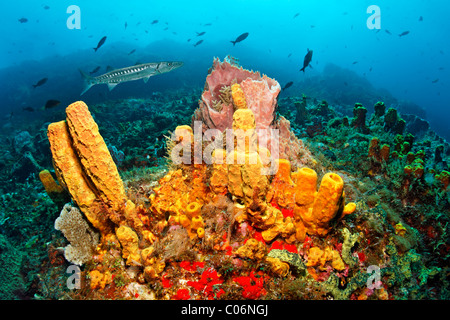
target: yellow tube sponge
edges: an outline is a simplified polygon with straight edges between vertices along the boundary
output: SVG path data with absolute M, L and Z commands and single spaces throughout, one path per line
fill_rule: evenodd
M 55 204 L 62 205 L 63 205 L 69 201 L 70 201 L 70 199 L 64 189 L 53 177 L 51 173 L 47 170 L 42 170 L 39 174 L 39 176 L 40 180 L 49 196 Z
M 201 213 L 201 211 L 202 207 L 200 203 L 196 202 L 191 202 L 186 208 L 186 214 L 191 218 L 199 216 Z
M 195 231 L 199 228 L 203 228 L 204 226 L 204 222 L 202 217 L 200 216 L 194 216 L 191 221 L 191 226 L 190 224 L 191 229 L 195 230 Z
M 43 170 L 39 173 L 39 177 L 46 191 L 49 195 L 53 193 L 59 193 L 63 192 L 63 190 L 62 186 L 57 183 L 51 174 L 48 170 Z
M 59 182 L 66 187 L 72 198 L 77 205 L 91 223 L 96 228 L 104 235 L 110 232 L 110 228 L 104 215 L 99 214 L 101 210 L 100 205 L 96 200 L 96 196 L 85 177 L 81 163 L 72 146 L 72 142 L 65 120 L 59 122 L 51 123 L 48 127 L 48 135 L 54 168 L 57 174 Z
M 116 235 L 118 239 L 122 246 L 122 258 L 127 259 L 126 262 L 127 265 L 135 265 L 140 264 L 141 257 L 139 248 L 138 243 L 139 245 L 139 239 L 136 233 L 130 227 L 126 226 L 120 226 L 116 231 Z
M 291 168 L 290 161 L 286 159 L 277 159 L 278 170 L 273 179 L 271 184 L 270 189 L 267 195 L 267 199 L 269 202 L 274 201 L 280 206 L 284 208 L 294 208 L 294 199 L 295 185 L 291 178 Z
M 319 190 L 314 200 L 312 210 L 309 210 L 307 214 L 302 217 L 305 224 L 308 228 L 308 232 L 322 236 L 326 235 L 329 230 L 331 221 L 334 220 L 337 215 L 342 213 L 343 209 L 343 203 L 342 199 L 343 195 L 343 180 L 339 175 L 332 173 L 327 173 L 322 179 Z
M 304 233 L 312 234 L 320 236 L 325 236 L 332 227 L 333 223 L 341 219 L 346 215 L 354 212 L 356 208 L 355 203 L 350 203 L 344 206 L 345 200 L 345 194 L 343 190 L 344 183 L 341 177 L 334 173 L 328 173 L 323 176 L 318 192 L 316 188 L 317 175 L 312 169 L 302 168 L 295 173 L 294 178 L 296 184 L 294 216 L 296 226 L 298 230 L 297 237 L 299 240 L 304 237 Z
M 240 85 L 236 83 L 232 85 L 231 86 L 231 93 L 233 101 L 233 106 L 234 104 L 235 109 L 246 109 L 247 107 L 245 96 L 243 91 Z
M 210 184 L 212 191 L 216 194 L 227 194 L 227 188 L 228 178 L 227 173 L 226 154 L 225 150 L 221 149 L 215 149 L 212 154 L 212 170 L 210 180 Z
M 95 191 L 103 201 L 105 203 L 112 206 L 115 211 L 120 211 L 126 200 L 125 190 L 115 164 L 94 120 L 91 115 L 86 104 L 81 101 L 70 104 L 66 109 L 67 123 L 74 147 L 83 167 L 84 172 L 95 187 Z

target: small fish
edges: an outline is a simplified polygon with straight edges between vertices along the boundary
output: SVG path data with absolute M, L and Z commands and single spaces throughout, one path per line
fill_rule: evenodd
M 308 50 L 307 53 L 304 58 L 303 67 L 299 70 L 305 72 L 305 68 L 309 65 L 312 59 L 313 50 L 306 49 Z
M 409 31 L 406 31 L 402 32 L 400 35 L 399 33 L 399 37 L 401 37 L 409 34 L 411 32 Z
M 59 105 L 61 102 L 57 100 L 48 100 L 45 105 L 44 108 L 47 109 L 53 108 Z
M 419 18 L 419 21 L 423 21 L 423 17 L 421 15 Z
M 99 71 L 100 70 L 100 66 L 97 66 L 96 68 L 89 72 L 90 74 L 91 75 Z
M 124 27 L 126 29 L 128 25 L 127 22 L 125 22 Z
M 47 82 L 48 78 L 44 78 L 40 80 L 39 80 L 36 84 L 32 85 L 33 87 L 34 88 L 41 86 Z
M 444 70 L 446 68 L 443 67 L 439 67 L 439 70 Z
M 439 80 L 440 79 L 436 79 L 432 81 L 433 84 L 438 82 Z
M 160 21 L 156 20 L 153 20 L 151 23 L 152 25 L 157 23 Z
M 283 91 L 288 88 L 292 86 L 293 85 L 293 81 L 289 81 L 289 82 L 285 84 L 286 85 L 282 88 L 282 92 Z
M 33 108 L 28 106 L 29 107 L 25 107 L 21 109 L 24 111 L 31 112 L 34 112 L 34 109 Z
M 289 53 L 287 57 L 290 58 L 292 55 L 292 53 Z
M 201 36 L 205 34 L 207 32 L 196 32 L 197 34 L 197 36 Z
M 235 41 L 229 41 L 234 44 L 232 45 L 235 46 L 235 44 L 244 40 L 248 37 L 249 33 L 247 32 L 245 33 L 244 33 L 237 37 Z
M 25 23 L 28 22 L 28 19 L 24 18 L 21 18 L 17 20 L 21 23 Z
M 47 10 L 51 8 L 47 5 L 43 5 L 45 6 L 43 7 L 46 11 Z
M 206 23 L 202 26 L 211 26 L 213 24 L 211 23 Z
M 315 25 L 311 25 L 310 28 L 315 28 Z
M 390 35 L 392 35 L 392 33 L 387 29 L 385 29 L 385 32 Z
M 109 64 L 106 68 L 106 72 L 108 72 L 113 70 L 115 69 L 111 66 Z
M 188 40 L 187 38 L 187 42 L 190 42 L 191 41 L 190 37 Z
M 203 40 L 199 40 L 196 44 L 192 45 L 195 47 L 199 45 L 203 42 Z
M 93 48 L 95 52 L 105 43 L 107 37 L 105 35 L 99 42 L 96 48 Z
M 170 28 L 167 27 L 166 26 L 163 30 L 164 31 L 166 31 Z
M 369 71 L 370 73 L 373 69 L 371 66 L 369 69 Z
M 348 86 L 348 83 L 344 81 L 344 85 L 347 86 Z
M 134 54 L 132 53 L 136 52 L 136 49 L 131 50 L 128 54 L 129 55 Z
M 358 63 L 358 61 L 354 61 L 352 64 L 354 65 Z
M 300 13 L 299 12 L 297 13 L 293 16 L 293 20 L 294 19 L 299 16 Z

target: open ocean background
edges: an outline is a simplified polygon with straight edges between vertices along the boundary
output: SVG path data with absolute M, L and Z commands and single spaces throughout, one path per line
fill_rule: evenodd
M 281 96 L 302 95 L 304 86 L 312 79 L 327 76 L 333 65 L 345 73 L 341 78 L 337 77 L 333 93 L 337 97 L 329 103 L 339 103 L 338 94 L 342 96 L 355 78 L 361 86 L 371 86 L 389 92 L 396 100 L 393 106 L 403 105 L 403 109 L 427 119 L 435 132 L 449 140 L 450 98 L 450 43 L 448 39 L 450 28 L 448 17 L 450 2 L 442 0 L 354 1 L 247 0 L 222 2 L 214 1 L 102 1 L 20 0 L 1 3 L 1 15 L 2 25 L 0 59 L 0 109 L 3 116 L 0 120 L 1 130 L 11 130 L 16 124 L 25 125 L 29 121 L 45 117 L 45 112 L 64 112 L 64 107 L 80 98 L 82 81 L 78 68 L 88 72 L 100 65 L 100 69 L 95 75 L 104 74 L 107 66 L 120 68 L 139 63 L 174 60 L 185 62 L 182 68 L 167 74 L 152 77 L 147 84 L 137 81 L 121 84 L 109 93 L 107 85 L 99 85 L 90 89 L 82 98 L 87 104 L 109 100 L 151 96 L 155 93 L 194 87 L 202 88 L 214 57 L 224 58 L 228 54 L 237 58 L 243 67 L 260 71 L 278 80 L 282 86 L 291 80 L 295 84 Z M 71 4 L 80 7 L 81 29 L 68 29 L 67 22 L 71 14 L 66 11 Z M 367 22 L 371 14 L 366 11 L 371 4 L 380 7 L 381 29 L 368 29 Z M 314 51 L 311 66 L 305 73 L 299 71 L 308 48 Z M 40 110 L 49 98 L 62 101 L 60 109 Z M 245 32 L 249 33 L 248 38 L 234 46 L 229 42 Z M 93 49 L 104 35 L 108 37 L 105 43 L 96 53 Z M 45 84 L 35 89 L 31 86 L 43 78 L 49 78 Z M 26 112 L 27 107 L 33 108 L 37 112 Z M 199 40 L 204 40 L 201 44 L 194 46 Z M 408 35 L 398 35 L 408 30 Z M 22 17 L 28 21 L 21 23 Z

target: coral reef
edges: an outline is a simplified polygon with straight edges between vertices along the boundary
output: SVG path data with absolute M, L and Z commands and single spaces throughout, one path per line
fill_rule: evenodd
M 10 150 L 11 159 L 28 153 L 36 176 L 21 186 L 32 202 L 21 193 L 2 193 L 2 205 L 11 209 L 0 215 L 0 253 L 2 260 L 0 279 L 2 286 L 1 295 L 8 298 L 19 295 L 41 299 L 359 299 L 448 299 L 449 219 L 449 145 L 424 127 L 417 135 L 410 131 L 417 119 L 399 114 L 388 100 L 381 101 L 378 95 L 350 98 L 347 106 L 337 106 L 325 96 L 315 99 L 305 96 L 279 99 L 280 86 L 277 81 L 259 73 L 243 69 L 229 58 L 222 62 L 215 58 L 196 109 L 199 92 L 157 96 L 147 100 L 130 99 L 89 106 L 77 101 L 66 108 L 66 120 L 48 124 L 48 144 L 22 133 L 15 144 L 21 154 Z M 72 263 L 81 265 L 81 289 L 70 290 L 65 286 L 67 266 Z M 52 161 L 41 161 L 38 151 L 44 146 L 51 150 Z M 6 266 L 16 273 L 29 274 L 27 279 L 13 275 Z M 53 165 L 57 179 L 47 170 Z M 12 242 L 19 243 L 18 249 L 12 249 Z M 278 130 L 278 137 L 271 134 L 271 130 Z M 23 252 L 36 252 L 35 257 Z M 62 232 L 49 230 L 53 226 Z

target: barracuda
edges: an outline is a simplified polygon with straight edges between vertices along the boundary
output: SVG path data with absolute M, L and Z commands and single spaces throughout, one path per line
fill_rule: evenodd
M 158 62 L 135 65 L 133 66 L 120 69 L 117 69 L 96 77 L 92 77 L 81 70 L 79 70 L 83 78 L 84 82 L 83 90 L 80 95 L 82 95 L 93 86 L 99 84 L 107 84 L 110 91 L 118 84 L 124 82 L 142 79 L 146 83 L 151 76 L 152 76 L 169 72 L 183 66 L 183 62 L 169 61 L 171 62 Z

